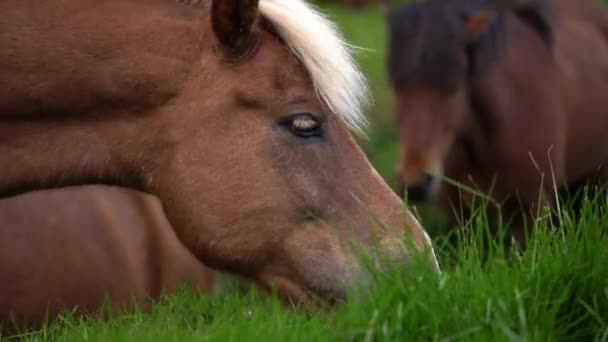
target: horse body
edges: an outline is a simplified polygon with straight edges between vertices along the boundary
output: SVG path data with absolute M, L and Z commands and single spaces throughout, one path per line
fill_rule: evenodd
M 472 94 L 479 107 L 471 110 L 481 110 L 480 117 L 486 121 L 485 126 L 477 126 L 477 133 L 484 138 L 480 143 L 490 143 L 484 155 L 488 156 L 484 163 L 481 159 L 477 161 L 481 166 L 479 174 L 475 175 L 475 166 L 466 168 L 475 180 L 479 180 L 483 184 L 475 184 L 499 201 L 508 201 L 510 206 L 519 206 L 519 201 L 526 212 L 538 210 L 539 196 L 545 196 L 542 200 L 551 200 L 554 178 L 560 185 L 564 180 L 564 159 L 565 155 L 568 111 L 556 99 L 555 84 L 560 84 L 549 50 L 539 35 L 530 32 L 530 28 L 513 16 L 509 15 L 505 19 L 505 44 L 509 44 L 501 53 L 503 54 L 472 89 Z M 530 55 L 540 57 L 529 59 Z M 529 72 L 534 69 L 534 76 Z
M 444 173 L 446 177 L 482 191 L 501 204 L 506 214 L 521 208 L 533 217 L 539 209 L 538 204 L 553 204 L 554 186 L 562 187 L 591 175 L 608 163 L 607 117 L 608 99 L 603 95 L 608 87 L 608 45 L 599 24 L 586 18 L 593 1 L 578 2 L 574 13 L 563 10 L 567 1 L 556 2 L 555 7 L 533 7 L 533 2 L 527 2 L 527 8 L 499 8 L 477 0 L 449 5 L 439 0 L 397 11 L 393 16 L 417 18 L 408 31 L 400 31 L 398 19 L 392 19 L 391 71 L 398 98 L 397 116 L 399 120 L 404 151 L 402 168 L 406 183 L 421 200 L 430 196 L 439 178 L 423 177 L 426 171 Z M 453 186 L 442 186 L 441 200 L 446 208 L 463 200 L 470 204 L 472 195 Z M 455 43 L 447 43 L 447 48 L 438 46 L 440 33 L 453 38 Z M 514 235 L 523 242 L 523 222 L 514 225 Z M 448 66 L 432 72 L 430 61 L 440 61 Z M 407 50 L 415 57 L 400 59 Z M 399 43 L 407 33 L 410 38 L 409 43 Z M 427 29 L 432 15 L 435 29 Z M 594 54 L 580 53 L 591 48 Z M 424 46 L 423 37 L 432 42 Z
M 523 163 L 532 168 L 525 172 L 520 169 L 504 169 L 504 173 L 513 175 L 512 183 L 504 189 L 513 189 L 525 179 L 537 179 L 542 174 L 545 179 L 545 192 L 552 193 L 555 186 L 563 187 L 589 176 L 608 163 L 608 141 L 604 133 L 608 129 L 607 98 L 603 95 L 608 86 L 608 42 L 601 31 L 601 27 L 589 19 L 589 7 L 599 8 L 600 13 L 606 14 L 606 10 L 594 1 L 585 1 L 576 5 L 577 11 L 567 11 L 563 5 L 568 1 L 558 1 L 552 11 L 553 17 L 547 18 L 553 30 L 549 49 L 536 32 L 513 14 L 507 16 L 504 54 L 474 89 L 474 95 L 487 101 L 486 107 L 499 127 L 494 132 L 505 138 L 495 144 L 504 148 L 492 151 L 500 156 L 508 156 L 505 166 Z M 529 202 L 539 195 L 537 187 L 532 183 L 523 187 L 531 190 L 529 195 L 525 196 Z M 593 47 L 594 54 L 580 53 Z M 531 157 L 540 164 L 531 166 Z M 527 153 L 532 155 L 527 161 L 523 158 Z
M 567 126 L 567 142 L 568 147 L 565 172 L 569 180 L 576 181 L 588 176 L 598 169 L 598 161 L 605 167 L 608 163 L 608 142 L 605 138 L 605 133 L 608 129 L 608 99 L 605 95 L 608 84 L 608 36 L 605 30 L 608 25 L 608 11 L 596 1 L 582 2 L 579 11 L 586 15 L 576 15 L 577 12 L 570 12 L 573 6 L 565 1 L 560 1 L 558 24 L 556 28 L 556 59 L 562 78 L 560 84 L 563 88 L 560 97 L 568 113 Z M 605 174 L 606 170 L 599 170 Z M 581 51 L 590 51 L 582 54 Z M 603 21 L 598 20 L 603 16 Z
M 45 320 L 54 321 L 60 312 L 74 310 L 79 313 L 91 313 L 100 309 L 106 298 L 111 300 L 112 308 L 120 310 L 128 309 L 134 304 L 145 310 L 164 291 L 172 294 L 182 282 L 202 291 L 211 291 L 213 284 L 213 271 L 202 264 L 181 244 L 163 214 L 159 201 L 152 196 L 124 189 L 100 186 L 83 187 L 38 191 L 0 200 L 0 308 L 0 322 L 3 328 L 18 329 L 24 324 L 30 327 L 39 327 Z
M 348 245 L 354 243 L 368 248 L 376 240 L 397 263 L 406 256 L 402 243 L 404 224 L 420 251 L 431 243 L 423 230 L 370 165 L 348 131 L 361 123 L 361 105 L 366 93 L 363 80 L 337 33 L 326 20 L 300 0 L 217 1 L 194 4 L 171 1 L 69 1 L 60 4 L 14 1 L 2 2 L 0 26 L 0 164 L 0 194 L 7 195 L 34 189 L 93 183 L 121 185 L 157 195 L 178 238 L 206 265 L 250 278 L 267 288 L 275 286 L 284 300 L 300 302 L 319 296 L 325 299 L 344 297 L 347 288 L 363 275 Z M 391 229 L 369 225 L 370 212 Z

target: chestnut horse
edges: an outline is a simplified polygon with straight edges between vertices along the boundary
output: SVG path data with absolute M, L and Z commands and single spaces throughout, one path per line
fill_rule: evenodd
M 0 200 L 0 328 L 17 331 L 24 327 L 37 328 L 46 320 L 53 321 L 60 312 L 74 310 L 78 313 L 97 312 L 106 299 L 110 299 L 113 308 L 119 310 L 128 309 L 133 303 L 146 310 L 154 299 L 158 299 L 161 292 L 173 293 L 182 282 L 204 292 L 211 292 L 214 280 L 213 271 L 202 264 L 180 243 L 164 215 L 159 201 L 153 196 L 119 188 L 100 186 L 83 187 L 38 191 Z
M 362 107 L 367 96 L 364 79 L 354 64 L 347 47 L 331 23 L 301 0 L 218 0 L 186 3 L 172 0 L 67 0 L 62 2 L 23 0 L 0 3 L 0 194 L 5 196 L 33 189 L 92 183 L 120 185 L 156 195 L 180 241 L 205 265 L 252 279 L 265 288 L 276 287 L 280 297 L 288 302 L 306 302 L 317 297 L 326 300 L 342 299 L 350 286 L 360 284 L 365 277 L 351 245 L 371 252 L 375 244 L 393 262 L 404 265 L 414 251 L 426 251 L 435 268 L 436 262 L 427 234 L 399 199 L 374 170 L 348 131 L 363 129 Z M 404 234 L 413 240 L 414 249 L 403 246 Z
M 520 242 L 525 242 L 525 227 L 538 212 L 540 205 L 555 205 L 555 188 L 564 187 L 605 169 L 608 159 L 608 43 L 608 11 L 595 0 L 522 1 L 444 0 L 427 0 L 390 11 L 388 19 L 390 28 L 389 72 L 396 97 L 396 114 L 403 148 L 400 175 L 412 200 L 427 200 L 440 192 L 444 206 L 471 203 L 470 192 L 448 184 L 440 184 L 442 176 L 490 195 L 506 218 L 512 218 L 513 233 Z M 523 215 L 517 215 L 521 207 L 525 210 Z

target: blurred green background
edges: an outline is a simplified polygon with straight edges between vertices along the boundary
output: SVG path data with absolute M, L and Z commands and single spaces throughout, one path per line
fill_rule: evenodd
M 367 137 L 358 139 L 372 163 L 389 184 L 393 185 L 394 171 L 398 151 L 397 138 L 397 133 L 393 124 L 393 101 L 385 67 L 386 51 L 386 35 L 384 18 L 378 6 L 373 5 L 362 9 L 350 9 L 332 4 L 322 3 L 321 7 L 323 12 L 328 15 L 330 19 L 337 23 L 348 42 L 358 47 L 356 51 L 356 58 L 368 81 L 371 89 L 374 101 L 368 112 L 370 124 Z

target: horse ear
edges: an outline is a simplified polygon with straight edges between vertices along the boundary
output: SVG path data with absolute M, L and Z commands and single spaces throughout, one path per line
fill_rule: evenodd
M 212 28 L 218 40 L 221 44 L 227 54 L 231 57 L 237 57 L 246 52 L 250 48 L 251 40 L 251 31 L 256 21 L 258 14 L 258 4 L 259 0 L 213 0 L 211 10 L 211 18 Z
M 464 29 L 466 38 L 470 41 L 473 41 L 480 37 L 487 28 L 494 14 L 492 10 L 483 9 L 469 14 L 465 17 L 464 22 Z

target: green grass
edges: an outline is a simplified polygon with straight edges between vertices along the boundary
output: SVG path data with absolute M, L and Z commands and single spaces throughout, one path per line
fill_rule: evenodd
M 608 190 L 603 189 L 585 197 L 581 211 L 565 210 L 555 218 L 561 227 L 555 230 L 547 217 L 540 221 L 526 253 L 505 257 L 501 246 L 490 245 L 482 256 L 480 246 L 489 221 L 482 211 L 477 212 L 465 225 L 465 231 L 471 232 L 454 252 L 448 244 L 437 242 L 443 273 L 437 276 L 414 264 L 406 275 L 399 269 L 390 268 L 382 272 L 374 272 L 373 287 L 356 293 L 355 299 L 334 310 L 306 313 L 283 309 L 276 299 L 253 290 L 249 292 L 229 291 L 211 298 L 185 290 L 178 295 L 164 298 L 150 313 L 132 313 L 107 321 L 97 317 L 75 318 L 65 314 L 59 322 L 39 331 L 19 336 L 23 340 L 92 341 L 160 341 L 217 340 L 221 341 L 264 340 L 272 341 L 349 340 L 441 340 L 544 341 L 549 340 L 608 341 Z M 392 122 L 392 101 L 384 67 L 385 51 L 385 29 L 382 16 L 376 8 L 350 12 L 328 5 L 327 12 L 343 29 L 349 41 L 364 48 L 357 57 L 371 85 L 376 101 L 370 112 L 371 124 L 369 138 L 361 141 L 372 162 L 389 183 L 392 179 L 397 152 L 396 135 Z
M 23 340 L 90 341 L 195 341 L 207 340 L 230 341 L 255 340 L 281 341 L 390 340 L 427 340 L 536 341 L 559 340 L 584 341 L 608 341 L 608 235 L 606 229 L 608 218 L 608 191 L 604 190 L 586 196 L 578 213 L 566 209 L 555 220 L 562 227 L 548 230 L 550 215 L 541 220 L 526 252 L 505 257 L 503 247 L 491 244 L 483 255 L 479 252 L 488 223 L 481 211 L 466 223 L 469 232 L 454 255 L 439 247 L 443 273 L 439 275 L 430 272 L 414 263 L 407 273 L 393 267 L 381 272 L 373 271 L 374 282 L 371 288 L 357 291 L 352 300 L 334 310 L 307 313 L 283 309 L 276 299 L 253 290 L 245 294 L 234 291 L 212 299 L 185 290 L 176 296 L 164 298 L 149 314 L 133 313 L 108 321 L 95 317 L 80 319 L 65 315 L 60 322 L 41 331 L 22 335 Z

